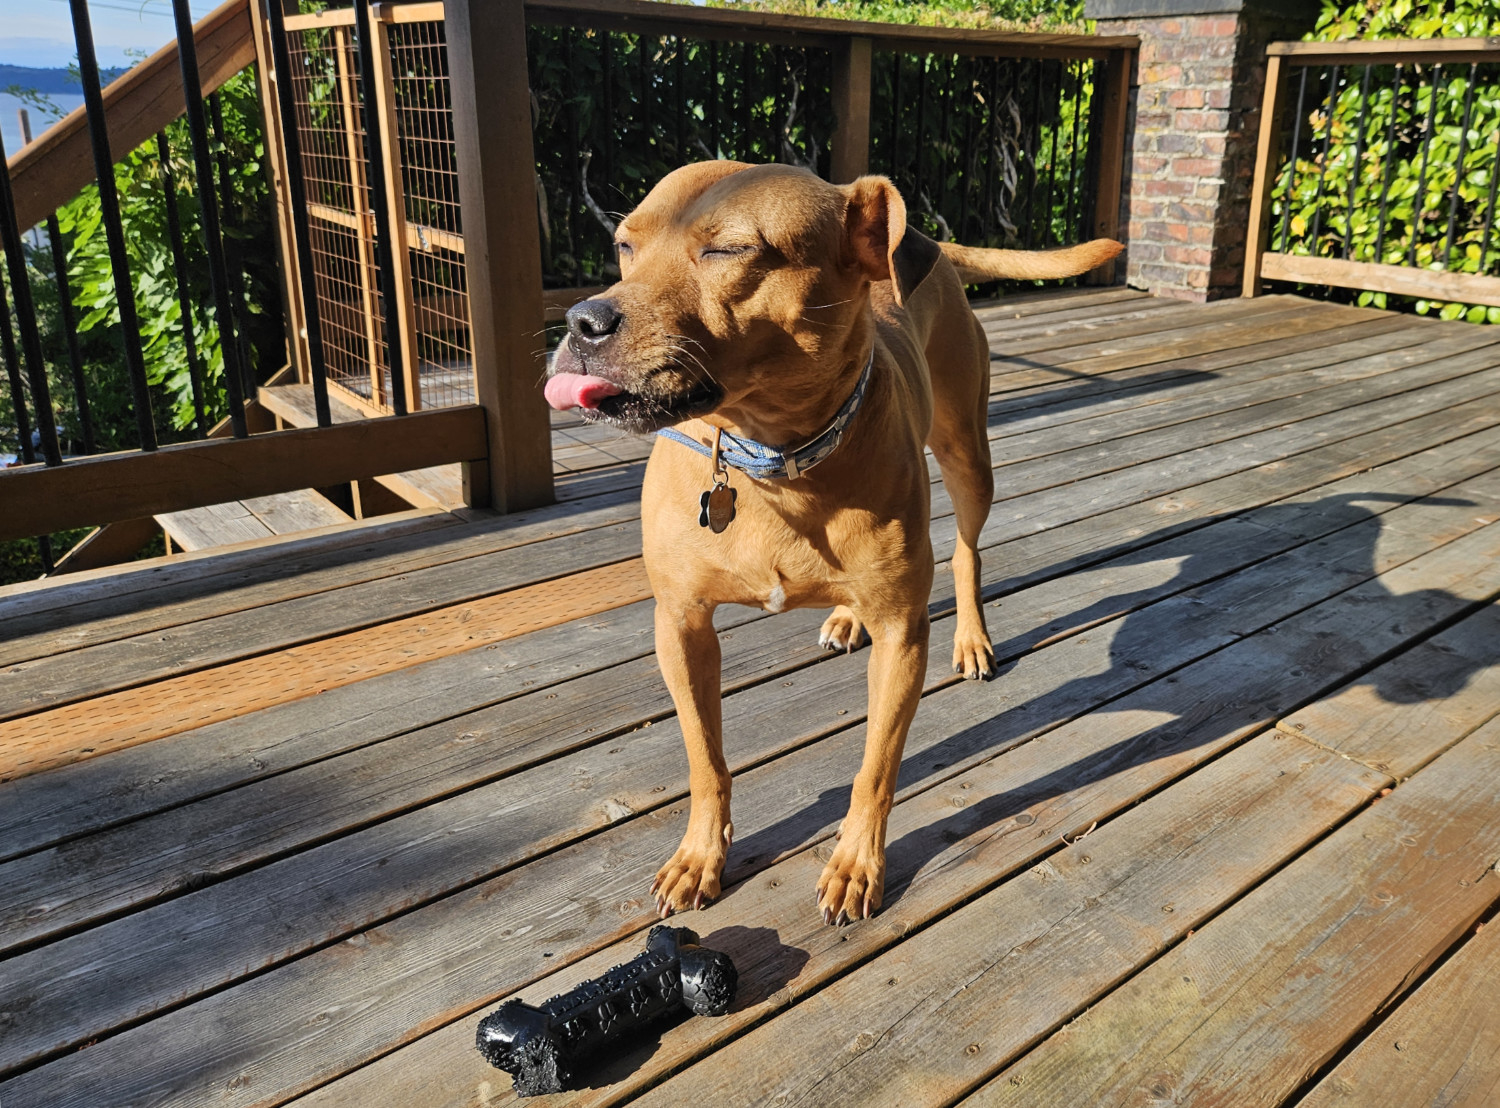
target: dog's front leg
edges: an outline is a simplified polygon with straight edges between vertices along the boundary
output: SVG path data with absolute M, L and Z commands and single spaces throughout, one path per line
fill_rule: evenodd
M 659 665 L 675 705 L 689 760 L 691 805 L 688 828 L 676 853 L 658 872 L 651 888 L 663 919 L 673 911 L 699 907 L 719 895 L 721 879 L 732 834 L 730 819 L 731 778 L 723 755 L 721 713 L 721 662 L 720 645 L 712 621 L 714 606 L 699 604 L 678 607 L 658 600 L 655 618 L 656 646 Z
M 853 785 L 850 808 L 841 826 L 837 845 L 818 882 L 818 903 L 826 923 L 841 923 L 871 916 L 882 902 L 885 867 L 885 841 L 887 818 L 892 807 L 905 740 L 921 695 L 927 665 L 929 625 L 926 603 L 907 612 L 866 626 L 873 645 L 868 672 L 868 713 L 867 736 L 862 765 Z

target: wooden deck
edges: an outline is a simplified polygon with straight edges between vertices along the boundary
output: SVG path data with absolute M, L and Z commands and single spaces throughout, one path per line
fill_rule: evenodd
M 1500 1102 L 1500 922 L 1500 891 L 1500 331 L 1278 297 L 1192 306 L 1118 289 L 1021 297 L 981 310 L 995 348 L 991 417 L 998 497 L 984 535 L 987 592 L 1001 675 L 979 686 L 946 673 L 953 582 L 940 565 L 933 597 L 933 663 L 891 819 L 886 906 L 875 919 L 837 930 L 820 924 L 812 894 L 860 756 L 866 654 L 827 655 L 816 646 L 821 612 L 723 611 L 726 745 L 737 776 L 731 886 L 717 905 L 679 919 L 737 960 L 742 996 L 731 1015 L 670 1025 L 554 1103 L 680 1105 L 1492 1105 Z M 685 825 L 686 759 L 651 652 L 651 603 L 639 559 L 638 489 L 646 443 L 560 420 L 558 506 L 500 520 L 430 511 L 0 593 L 0 1106 L 7 1108 L 295 1105 L 299 1108 L 470 1108 L 511 1102 L 510 1081 L 473 1051 L 474 1022 L 508 994 L 538 1001 L 637 953 L 653 920 L 647 885 Z M 938 559 L 953 550 L 949 502 L 933 487 Z

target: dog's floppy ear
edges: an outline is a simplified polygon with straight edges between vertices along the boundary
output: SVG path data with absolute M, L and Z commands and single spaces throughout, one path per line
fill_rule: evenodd
M 907 225 L 905 204 L 899 192 L 889 179 L 882 176 L 864 176 L 845 187 L 847 202 L 845 221 L 846 239 L 852 260 L 874 281 L 891 280 L 897 305 L 903 305 L 910 294 L 930 272 L 941 252 L 936 242 Z

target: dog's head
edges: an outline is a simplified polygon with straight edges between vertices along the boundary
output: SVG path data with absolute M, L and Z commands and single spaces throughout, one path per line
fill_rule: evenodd
M 555 407 L 583 407 L 590 415 L 640 433 L 713 412 L 754 414 L 753 423 L 797 429 L 798 420 L 869 347 L 868 308 L 871 283 L 889 280 L 898 306 L 931 268 L 939 252 L 935 242 L 907 230 L 905 206 L 895 187 L 883 177 L 866 177 L 844 187 L 826 183 L 807 171 L 784 166 L 708 161 L 679 169 L 662 180 L 616 231 L 622 280 L 602 295 L 574 306 L 567 314 L 568 334 L 557 353 L 546 393 Z

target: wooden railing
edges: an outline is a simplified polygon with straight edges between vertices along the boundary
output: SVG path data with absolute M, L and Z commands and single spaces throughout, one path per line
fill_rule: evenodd
M 395 311 L 408 322 L 400 340 L 411 354 L 423 327 L 462 317 L 472 361 L 474 403 L 331 426 L 241 436 L 17 467 L 0 474 L 0 538 L 30 535 L 455 462 L 464 463 L 466 501 L 511 512 L 552 498 L 549 422 L 536 385 L 538 335 L 547 316 L 594 289 L 543 289 L 526 47 L 528 25 L 821 49 L 833 58 L 828 92 L 834 123 L 825 170 L 834 180 L 847 180 L 871 168 L 872 131 L 884 124 L 871 115 L 873 59 L 902 52 L 984 59 L 1039 59 L 1054 65 L 1084 59 L 1071 73 L 1073 150 L 1065 187 L 1088 189 L 1089 205 L 1068 204 L 1080 233 L 1116 235 L 1133 38 L 1019 34 L 883 25 L 618 0 L 449 0 L 372 7 L 378 38 L 389 49 L 391 29 L 441 21 L 442 68 L 450 89 L 442 105 L 451 142 L 454 222 L 444 226 L 408 215 L 392 222 L 390 235 L 402 251 L 445 251 L 464 262 L 463 286 L 415 292 L 409 280 Z M 296 292 L 299 263 L 287 184 L 291 167 L 279 142 L 282 121 L 266 16 L 258 4 L 233 0 L 200 24 L 197 43 L 204 93 L 248 63 L 258 67 L 272 171 L 280 201 L 290 356 L 307 381 L 309 308 Z M 10 163 L 17 201 L 15 226 L 29 226 L 90 179 L 89 138 L 80 112 Z M 105 106 L 111 147 L 119 156 L 183 111 L 182 87 L 173 83 L 178 51 L 168 47 L 107 92 Z M 367 347 L 382 341 L 369 274 L 357 297 L 315 314 L 337 326 L 362 326 Z M 317 200 L 298 212 L 361 236 L 361 250 L 372 249 L 370 219 Z M 357 162 L 355 123 L 363 107 L 346 56 L 341 62 L 345 157 Z M 348 51 L 352 11 L 284 17 L 290 32 L 338 28 Z M 1065 188 L 1058 155 L 1062 121 L 1052 131 L 1046 189 Z M 395 114 L 374 103 L 372 116 L 389 140 L 402 137 Z M 1033 89 L 1029 103 L 1040 118 L 1045 95 L 1063 96 L 1066 82 L 1056 75 L 1052 94 Z M 378 412 L 381 385 L 374 355 L 369 408 Z M 1039 246 L 1061 226 L 1046 213 Z M 392 195 L 392 210 L 405 213 L 405 198 Z M 387 97 L 395 77 L 388 71 L 382 78 Z M 1087 158 L 1075 143 L 1086 130 Z M 401 182 L 399 161 L 386 178 Z M 420 407 L 420 383 L 410 393 Z
M 1246 248 L 1243 295 L 1259 295 L 1264 279 L 1363 290 L 1462 304 L 1500 306 L 1500 252 L 1493 244 L 1500 133 L 1491 115 L 1484 131 L 1477 132 L 1475 89 L 1500 89 L 1500 38 L 1272 43 L 1270 48 Z M 1485 169 L 1488 185 L 1476 190 L 1468 173 L 1473 166 Z M 1415 198 L 1410 197 L 1411 174 L 1416 169 Z

